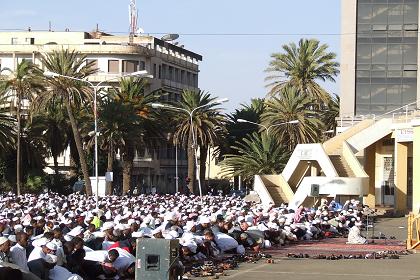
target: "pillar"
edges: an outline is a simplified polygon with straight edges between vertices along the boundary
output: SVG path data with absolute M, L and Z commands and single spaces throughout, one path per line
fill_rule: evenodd
M 394 166 L 395 174 L 395 186 L 394 191 L 395 203 L 394 207 L 396 215 L 402 215 L 406 214 L 407 210 L 407 189 L 408 157 L 408 142 L 395 142 L 395 168 Z
M 364 167 L 365 171 L 369 177 L 369 184 L 368 193 L 367 197 L 364 198 L 364 204 L 368 205 L 369 207 L 374 208 L 376 203 L 375 198 L 375 182 L 376 154 L 376 144 L 374 143 L 365 149 L 365 154 Z
M 412 205 L 414 214 L 415 213 L 419 213 L 420 207 L 420 125 L 412 127 L 414 131 L 413 148 L 413 201 Z

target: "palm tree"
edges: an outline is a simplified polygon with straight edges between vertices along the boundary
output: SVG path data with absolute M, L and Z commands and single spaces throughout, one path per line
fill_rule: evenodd
M 45 80 L 48 91 L 39 98 L 38 103 L 44 108 L 48 103 L 54 101 L 63 103 L 70 121 L 74 139 L 79 157 L 81 167 L 85 183 L 86 194 L 91 195 L 92 191 L 85 154 L 77 121 L 73 111 L 84 105 L 89 104 L 92 98 L 92 89 L 88 87 L 85 83 L 58 76 L 60 77 L 46 77 Z M 97 71 L 94 67 L 94 61 L 86 62 L 86 56 L 76 51 L 62 50 L 43 55 L 41 59 L 42 63 L 47 70 L 61 75 L 81 79 L 85 78 Z
M 260 174 L 277 174 L 281 172 L 285 165 L 289 157 L 289 153 L 286 147 L 280 144 L 273 135 L 265 132 L 261 133 L 254 132 L 231 148 L 237 152 L 234 154 L 228 154 L 221 164 L 223 174 L 229 176 L 241 176 L 247 183 L 251 182 L 254 176 Z
M 43 89 L 43 85 L 41 83 L 39 78 L 36 74 L 36 69 L 35 65 L 27 60 L 22 60 L 17 66 L 14 72 L 10 70 L 11 74 L 11 77 L 5 81 L 5 88 L 9 93 L 13 105 L 16 109 L 17 128 L 16 133 L 17 139 L 16 143 L 17 149 L 17 159 L 16 182 L 16 191 L 19 196 L 21 192 L 21 139 L 22 115 L 21 117 L 22 101 L 25 99 L 29 101 L 33 99 L 33 97 Z
M 59 175 L 58 157 L 65 151 L 69 144 L 69 141 L 67 132 L 69 128 L 68 118 L 65 113 L 62 109 L 60 104 L 50 104 L 42 111 L 35 115 L 31 119 L 31 124 L 32 130 L 37 131 L 39 135 L 41 135 L 42 140 L 49 151 L 49 155 L 53 158 L 55 175 Z
M 316 99 L 317 101 L 326 103 L 329 98 L 328 94 L 318 83 L 318 81 L 330 81 L 335 82 L 335 78 L 339 72 L 339 64 L 336 60 L 336 54 L 327 51 L 329 45 L 321 44 L 317 39 L 301 39 L 298 44 L 292 43 L 288 45 L 282 45 L 283 53 L 275 53 L 271 55 L 272 59 L 266 71 L 271 74 L 265 79 L 273 82 L 267 85 L 271 88 L 269 94 L 274 95 L 278 94 L 283 87 L 292 86 L 297 88 L 301 94 L 305 94 Z
M 317 142 L 319 138 L 320 130 L 322 123 L 318 116 L 317 112 L 312 110 L 313 99 L 305 95 L 301 95 L 297 89 L 292 87 L 286 87 L 281 89 L 279 97 L 273 97 L 267 100 L 266 101 L 266 109 L 262 116 L 262 124 L 268 127 L 272 126 L 270 130 L 273 134 L 279 138 L 279 141 L 288 147 L 291 152 L 298 143 L 306 143 Z M 298 120 L 299 124 L 283 124 L 294 120 Z
M 194 158 L 196 146 L 193 142 L 193 132 L 196 138 L 196 144 L 203 148 L 200 151 L 200 169 L 201 167 L 200 177 L 203 177 L 205 173 L 205 165 L 207 154 L 206 152 L 209 146 L 215 146 L 219 137 L 221 136 L 225 121 L 215 97 L 213 97 L 208 93 L 201 91 L 196 91 L 184 90 L 181 96 L 181 100 L 173 105 L 178 108 L 172 118 L 175 128 L 173 138 L 175 144 L 179 144 L 187 149 L 188 165 L 188 177 L 190 178 L 189 187 L 190 191 L 194 192 L 194 183 L 196 178 L 195 173 L 195 167 Z M 194 110 L 191 122 L 190 114 Z M 198 178 L 201 180 L 205 178 Z
M 15 127 L 15 120 L 10 114 L 8 110 L 9 102 L 4 94 L 5 93 L 5 89 L 3 86 L 0 90 L 0 152 L 0 158 L 4 156 L 9 149 L 14 146 L 15 132 L 16 134 Z
M 105 139 L 110 143 L 108 151 L 108 169 L 112 170 L 111 155 L 118 147 L 120 150 L 122 158 L 123 180 L 123 193 L 127 193 L 130 189 L 133 166 L 133 162 L 136 150 L 152 145 L 152 140 L 160 137 L 162 132 L 157 125 L 158 119 L 154 110 L 152 110 L 152 104 L 158 101 L 160 95 L 158 91 L 148 92 L 148 81 L 144 78 L 130 77 L 121 79 L 117 88 L 113 88 L 108 95 L 112 100 L 105 109 L 110 113 L 114 112 L 112 117 L 108 115 L 108 119 L 104 118 L 102 121 L 107 123 L 104 127 L 108 126 L 104 132 Z
M 327 131 L 332 131 L 332 135 L 335 135 L 336 132 L 337 124 L 336 118 L 339 117 L 340 105 L 340 98 L 337 94 L 333 94 L 330 99 L 325 108 L 322 110 L 321 115 L 322 121 L 324 125 L 324 130 Z

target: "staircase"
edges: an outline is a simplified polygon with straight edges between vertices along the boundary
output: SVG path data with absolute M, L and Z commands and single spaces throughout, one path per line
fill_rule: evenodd
M 341 155 L 329 155 L 329 157 L 335 168 L 337 172 L 339 177 L 356 177 L 354 173 L 351 169 L 350 167 Z
M 272 184 L 268 184 L 270 185 L 265 185 L 272 199 L 275 204 L 275 206 L 279 206 L 283 203 L 287 203 L 288 201 L 288 200 L 285 194 L 279 186 Z

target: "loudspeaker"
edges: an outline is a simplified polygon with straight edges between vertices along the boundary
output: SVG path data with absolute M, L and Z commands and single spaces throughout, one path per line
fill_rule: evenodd
M 317 184 L 311 184 L 311 188 L 309 196 L 312 197 L 318 197 L 319 195 L 319 185 Z
M 179 239 L 170 240 L 162 239 L 141 238 L 137 239 L 136 256 L 136 265 L 135 280 L 141 280 L 147 279 L 150 280 L 175 280 L 180 276 L 179 257 Z

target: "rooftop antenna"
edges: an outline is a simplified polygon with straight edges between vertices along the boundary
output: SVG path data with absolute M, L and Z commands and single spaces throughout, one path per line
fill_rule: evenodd
M 138 29 L 137 26 L 138 13 L 136 5 L 136 0 L 130 0 L 129 9 L 129 21 L 130 25 L 129 34 L 129 43 L 132 44 L 134 39 L 134 36 Z

